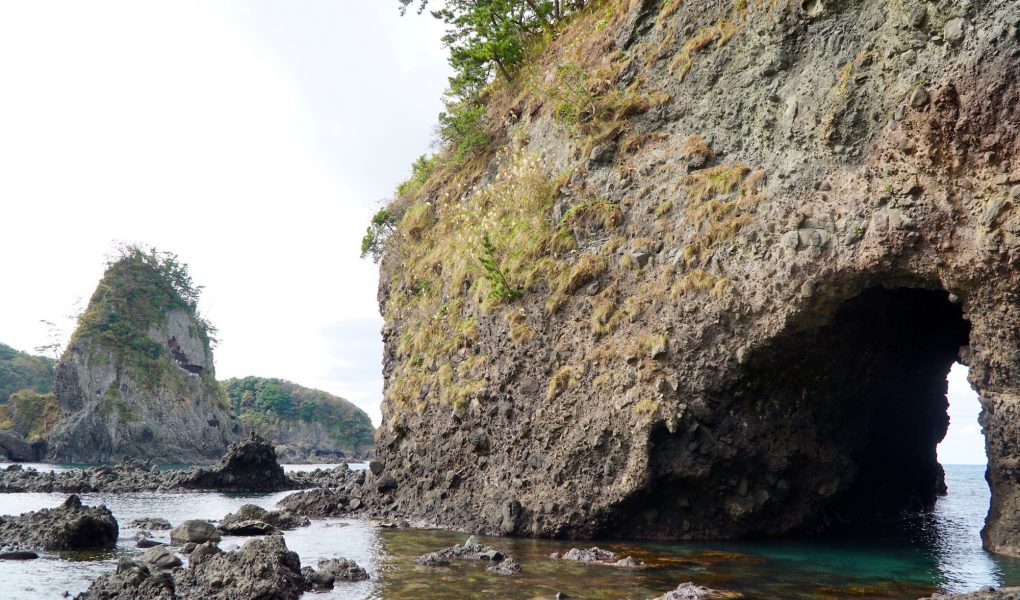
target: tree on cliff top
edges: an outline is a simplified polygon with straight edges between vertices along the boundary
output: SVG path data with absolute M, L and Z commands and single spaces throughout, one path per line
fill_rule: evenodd
M 442 8 L 432 11 L 432 15 L 449 26 L 443 41 L 450 50 L 450 63 L 456 74 L 450 80 L 449 95 L 456 99 L 474 99 L 491 80 L 494 69 L 507 79 L 512 79 L 517 65 L 524 59 L 527 38 L 549 28 L 569 11 L 585 6 L 585 0 L 576 0 L 565 4 L 558 0 L 447 0 Z M 430 0 L 400 0 L 402 14 L 411 6 L 416 6 L 419 13 L 427 8 Z
M 118 255 L 107 263 L 107 268 L 84 313 L 80 314 L 75 337 L 95 335 L 117 347 L 131 346 L 145 341 L 139 337 L 148 337 L 145 333 L 149 326 L 159 322 L 170 310 L 183 310 L 196 319 L 199 326 L 198 334 L 208 349 L 215 343 L 215 328 L 198 314 L 197 306 L 202 287 L 194 284 L 186 266 L 175 254 L 127 244 L 118 250 Z M 149 353 L 152 348 L 138 348 Z

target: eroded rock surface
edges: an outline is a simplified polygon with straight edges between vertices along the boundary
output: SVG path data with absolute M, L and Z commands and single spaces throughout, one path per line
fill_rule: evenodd
M 721 2 L 678 3 L 632 2 L 598 27 L 586 16 L 569 26 L 587 52 L 572 54 L 552 43 L 536 76 L 555 83 L 564 60 L 607 79 L 589 90 L 595 102 L 630 101 L 631 113 L 594 114 L 587 122 L 566 125 L 555 114 L 558 98 L 518 89 L 493 97 L 488 122 L 494 149 L 455 174 L 442 169 L 399 208 L 405 216 L 382 261 L 379 298 L 384 317 L 386 396 L 377 447 L 379 467 L 362 482 L 299 495 L 285 502 L 321 514 L 389 514 L 482 533 L 547 536 L 709 539 L 812 533 L 842 524 L 859 528 L 906 510 L 930 508 L 945 488 L 935 450 L 946 431 L 945 375 L 954 360 L 965 364 L 982 401 L 992 502 L 983 538 L 990 551 L 1020 554 L 1020 302 L 1020 79 L 1020 4 L 1007 0 L 925 2 L 927 18 L 915 20 L 917 2 Z M 494 256 L 521 297 L 495 299 L 471 249 L 447 247 L 450 236 L 468 239 L 492 236 Z
M 11 551 L 30 551 L 34 550 L 57 551 L 108 549 L 115 546 L 119 530 L 118 525 L 112 514 L 105 506 L 95 507 L 83 506 L 79 498 L 71 494 L 61 507 L 25 513 L 19 516 L 0 516 L 0 549 Z
M 194 298 L 183 297 L 180 282 L 172 279 L 182 266 L 158 254 L 129 247 L 120 259 L 110 263 L 56 368 L 55 393 L 61 409 L 60 420 L 49 434 L 48 461 L 68 463 L 111 463 L 134 458 L 163 463 L 204 463 L 221 457 L 228 445 L 241 437 L 242 429 L 216 379 L 207 324 L 197 314 Z
M 188 568 L 180 568 L 178 560 L 164 548 L 155 548 L 147 552 L 156 563 L 149 562 L 144 554 L 138 561 L 122 557 L 115 573 L 103 575 L 92 584 L 86 592 L 78 596 L 78 600 L 94 600 L 151 598 L 161 600 L 204 600 L 211 599 L 234 600 L 295 600 L 312 587 L 302 574 L 298 554 L 288 550 L 282 536 L 270 536 L 263 539 L 250 540 L 238 550 L 231 552 L 221 552 L 213 543 L 200 545 L 190 554 Z

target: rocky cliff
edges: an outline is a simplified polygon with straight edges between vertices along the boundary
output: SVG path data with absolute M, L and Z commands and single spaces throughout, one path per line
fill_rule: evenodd
M 55 390 L 62 416 L 49 437 L 49 460 L 76 463 L 101 463 L 135 458 L 162 463 L 193 463 L 220 459 L 229 444 L 241 438 L 241 428 L 215 378 L 209 326 L 196 311 L 198 288 L 193 287 L 184 266 L 170 255 L 129 248 L 108 267 L 57 366 Z
M 945 376 L 953 360 L 967 363 L 982 404 L 993 499 L 983 539 L 990 550 L 1020 555 L 1020 294 L 1020 5 L 1010 0 L 609 0 L 592 3 L 546 45 L 512 83 L 498 82 L 487 91 L 486 149 L 461 160 L 441 155 L 422 182 L 390 207 L 400 219 L 382 262 L 380 302 L 386 321 L 384 422 L 377 437 L 380 466 L 372 475 L 388 510 L 474 531 L 545 536 L 634 536 L 694 539 L 784 535 L 864 523 L 907 509 L 929 508 L 945 487 L 934 449 L 947 430 Z
M 0 343 L 0 404 L 8 402 L 9 397 L 16 392 L 27 389 L 44 394 L 52 391 L 55 374 L 55 362 L 52 358 L 27 354 L 4 344 Z
M 285 462 L 341 462 L 345 460 L 367 458 L 372 454 L 374 428 L 368 415 L 349 401 L 320 390 L 310 389 L 282 379 L 250 377 L 228 379 L 222 383 L 233 408 L 244 425 L 272 442 L 280 459 Z

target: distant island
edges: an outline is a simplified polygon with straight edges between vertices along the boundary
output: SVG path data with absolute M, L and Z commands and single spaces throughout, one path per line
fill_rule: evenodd
M 353 458 L 367 458 L 372 455 L 374 428 L 367 414 L 347 400 L 320 390 L 308 388 L 286 380 L 250 376 L 225 380 L 222 384 L 229 398 L 232 407 L 245 427 L 256 432 L 277 444 L 277 453 L 283 462 L 335 462 Z
M 192 282 L 186 265 L 173 254 L 127 245 L 111 260 L 59 361 L 28 354 L 0 343 L 0 459 L 94 464 L 136 460 L 158 463 L 202 463 L 219 459 L 230 444 L 255 430 L 277 447 L 282 461 L 336 462 L 372 456 L 374 430 L 368 415 L 344 399 L 283 380 L 252 377 L 217 382 L 213 358 L 216 329 L 198 313 L 197 304 L 201 288 Z

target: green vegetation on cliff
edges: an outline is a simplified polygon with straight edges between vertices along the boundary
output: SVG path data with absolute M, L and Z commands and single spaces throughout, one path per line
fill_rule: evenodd
M 0 343 L 0 403 L 5 403 L 11 395 L 23 389 L 27 389 L 40 393 L 47 393 L 52 391 L 55 375 L 55 361 L 47 357 L 30 355 Z
M 14 429 L 29 442 L 46 437 L 51 429 L 59 419 L 61 413 L 60 406 L 53 393 L 39 393 L 31 389 L 22 389 L 10 395 L 7 405 L 0 405 L 0 429 Z
M 205 354 L 210 356 L 216 329 L 198 314 L 197 304 L 202 288 L 193 283 L 186 266 L 175 254 L 132 246 L 127 246 L 121 249 L 118 257 L 110 262 L 84 313 L 80 317 L 72 341 L 88 338 L 98 345 L 93 348 L 108 351 L 117 363 L 118 371 L 127 371 L 135 380 L 152 387 L 159 385 L 176 367 L 164 344 L 150 336 L 150 328 L 161 323 L 170 311 L 181 310 L 188 314 L 197 325 L 189 333 L 200 340 Z M 210 390 L 218 391 L 214 375 L 210 368 L 199 373 Z
M 595 0 L 559 8 L 555 2 L 515 3 L 449 3 L 434 15 L 449 24 L 451 61 L 457 71 L 439 127 L 442 148 L 434 157 L 418 159 L 410 176 L 384 210 L 387 224 L 370 231 L 367 244 L 383 261 L 384 316 L 396 333 L 391 374 L 387 378 L 385 410 L 412 408 L 420 411 L 435 400 L 461 411 L 475 398 L 483 398 L 492 386 L 493 365 L 501 360 L 479 338 L 502 331 L 514 352 L 534 343 L 562 309 L 580 302 L 593 304 L 586 319 L 594 336 L 612 336 L 623 323 L 637 320 L 648 298 L 664 293 L 687 272 L 656 272 L 631 295 L 601 283 L 639 270 L 669 230 L 669 204 L 654 213 L 660 230 L 653 237 L 624 224 L 626 211 L 649 195 L 651 189 L 636 190 L 630 199 L 610 198 L 608 188 L 578 184 L 586 172 L 632 158 L 661 141 L 661 133 L 636 130 L 635 120 L 658 112 L 673 99 L 662 87 L 632 73 L 641 65 L 662 61 L 668 49 L 649 45 L 635 46 L 633 59 L 616 50 L 622 30 L 649 4 L 631 0 Z M 585 367 L 567 368 L 550 389 L 553 399 L 576 386 Z M 459 86 L 466 72 L 459 60 L 466 52 L 485 59 L 474 64 L 476 86 Z M 481 21 L 505 8 L 508 29 L 492 32 Z M 633 163 L 614 170 L 620 186 L 629 185 L 640 167 Z M 706 233 L 705 247 L 740 223 Z M 561 135 L 567 142 L 548 149 L 548 139 Z M 649 19 L 668 19 L 670 10 L 664 7 Z M 716 35 L 709 40 L 720 46 L 729 40 Z M 513 47 L 490 43 L 510 39 Z
M 226 391 L 232 405 L 243 423 L 277 443 L 302 444 L 300 433 L 293 440 L 281 435 L 281 429 L 289 425 L 305 428 L 321 427 L 326 438 L 317 442 L 330 447 L 320 449 L 341 449 L 347 452 L 359 453 L 371 447 L 374 442 L 374 429 L 367 414 L 348 401 L 323 391 L 304 387 L 282 379 L 249 376 L 225 380 L 221 384 Z

